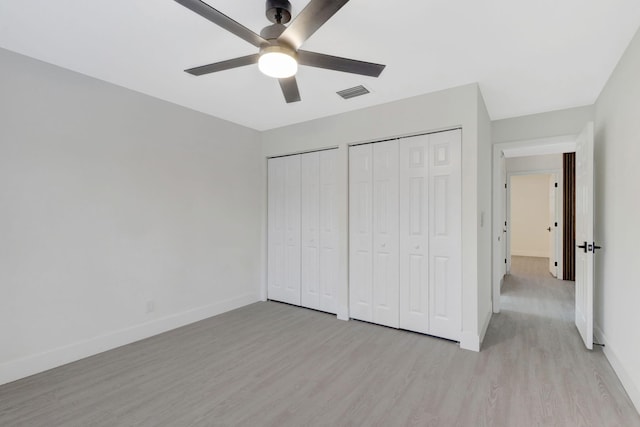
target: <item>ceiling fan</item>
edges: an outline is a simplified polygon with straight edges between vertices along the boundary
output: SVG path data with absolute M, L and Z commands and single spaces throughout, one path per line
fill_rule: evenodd
M 374 77 L 378 77 L 386 65 L 372 63 L 307 51 L 300 49 L 301 45 L 350 0 L 311 0 L 288 26 L 283 25 L 291 21 L 291 3 L 287 0 L 266 0 L 266 18 L 273 23 L 262 29 L 259 35 L 230 18 L 201 0 L 174 0 L 180 4 L 246 41 L 259 48 L 258 53 L 184 70 L 190 74 L 198 76 L 257 63 L 261 72 L 271 77 L 277 78 L 287 103 L 300 101 L 300 96 L 295 76 L 298 64 Z

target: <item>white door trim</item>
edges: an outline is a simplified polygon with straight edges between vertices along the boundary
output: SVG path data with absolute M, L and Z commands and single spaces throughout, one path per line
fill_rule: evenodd
M 495 268 L 497 257 L 502 258 L 500 239 L 504 225 L 501 221 L 501 216 L 495 207 L 504 206 L 505 200 L 504 184 L 499 166 L 502 157 L 507 157 L 505 158 L 575 152 L 577 135 L 565 135 L 552 137 L 493 144 L 493 159 L 492 164 L 493 172 L 492 195 L 493 208 L 492 229 L 492 300 L 494 313 L 500 313 L 500 289 L 503 278 L 501 271 Z

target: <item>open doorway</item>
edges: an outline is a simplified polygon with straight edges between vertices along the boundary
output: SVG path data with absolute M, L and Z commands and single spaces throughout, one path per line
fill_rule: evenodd
M 507 159 L 508 182 L 507 223 L 508 225 L 507 239 L 509 272 L 514 257 L 522 257 L 535 258 L 537 263 L 544 263 L 546 267 L 545 271 L 553 277 L 562 279 L 563 275 L 563 251 L 562 200 L 563 196 L 562 175 L 561 171 L 545 172 L 534 171 L 530 172 L 524 172 L 520 171 L 510 172 L 516 166 L 526 162 L 530 164 L 535 162 L 553 165 L 562 164 L 562 154 L 558 154 L 525 159 Z
M 533 174 L 555 174 L 558 178 L 558 188 L 563 186 L 563 154 L 576 152 L 577 135 L 567 135 L 567 136 L 547 138 L 544 139 L 495 144 L 493 156 L 493 229 L 495 233 L 495 238 L 493 242 L 493 264 L 492 268 L 493 280 L 493 313 L 500 313 L 500 295 L 505 276 L 511 271 L 510 225 L 508 220 L 509 194 L 508 184 L 510 176 Z M 562 275 L 564 268 L 564 256 L 553 263 L 558 262 L 558 274 Z M 557 228 L 554 220 L 554 229 L 562 229 L 562 215 L 560 215 Z M 510 164 L 507 171 L 507 160 Z M 562 253 L 560 248 L 556 253 Z
M 579 134 L 508 143 L 495 144 L 493 148 L 493 223 L 492 228 L 494 235 L 492 254 L 493 295 L 493 313 L 499 313 L 501 305 L 501 290 L 506 274 L 509 270 L 508 231 L 509 226 L 506 213 L 507 205 L 506 200 L 508 194 L 506 160 L 510 158 L 554 154 L 575 153 L 575 259 L 573 263 L 575 270 L 574 302 L 574 322 L 586 348 L 593 349 L 593 292 L 594 264 L 593 260 L 596 249 L 600 248 L 594 240 L 593 225 L 594 195 L 593 155 L 594 139 L 594 122 L 588 122 Z

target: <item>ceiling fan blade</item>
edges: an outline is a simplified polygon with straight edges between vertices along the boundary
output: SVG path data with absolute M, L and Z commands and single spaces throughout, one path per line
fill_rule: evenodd
M 284 78 L 278 79 L 280 85 L 284 96 L 287 103 L 297 102 L 301 100 L 297 84 L 295 77 Z
M 257 47 L 261 47 L 262 44 L 268 44 L 268 41 L 252 31 L 200 0 L 174 0 L 178 3 L 207 19 L 217 25 L 241 38 Z
M 281 35 L 277 40 L 284 41 L 296 50 L 340 9 L 350 0 L 311 0 L 307 6 L 301 11 L 293 21 Z
M 259 58 L 259 54 L 254 54 L 245 56 L 223 61 L 201 66 L 195 67 L 184 71 L 195 76 L 200 76 L 202 75 L 235 68 L 257 63 Z
M 385 65 L 378 64 L 361 61 L 302 50 L 298 50 L 298 64 L 321 68 L 374 77 L 378 77 L 384 69 Z

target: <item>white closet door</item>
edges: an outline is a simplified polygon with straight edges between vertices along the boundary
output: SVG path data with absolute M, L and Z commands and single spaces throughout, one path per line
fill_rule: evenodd
M 461 334 L 461 176 L 461 129 L 429 135 L 429 245 L 429 334 L 458 341 Z
M 399 296 L 400 300 L 399 312 L 400 328 L 423 333 L 429 333 L 429 291 L 428 286 L 429 282 L 428 271 L 429 260 L 428 256 L 429 238 L 428 222 L 429 202 L 429 176 L 428 172 L 429 150 L 429 139 L 427 135 L 403 139 L 400 143 L 400 278 Z
M 332 313 L 337 313 L 337 303 L 336 298 L 338 274 L 338 245 L 339 237 L 337 227 L 338 216 L 337 205 L 337 185 L 336 172 L 337 150 L 326 150 L 318 153 L 319 157 L 319 239 L 320 243 L 319 274 L 319 310 Z
M 377 143 L 373 144 L 373 309 L 373 322 L 383 325 L 398 328 L 399 324 L 399 191 L 399 163 L 398 140 Z
M 356 319 L 367 321 L 373 321 L 372 297 L 373 293 L 372 283 L 373 265 L 372 245 L 373 241 L 373 199 L 372 195 L 373 187 L 373 144 L 366 144 L 349 148 L 349 267 L 349 295 L 350 317 Z
M 320 193 L 320 157 L 319 152 L 302 154 L 301 159 L 301 208 L 302 248 L 301 259 L 302 263 L 301 302 L 302 306 L 320 310 L 320 235 L 319 231 Z
M 300 248 L 301 244 L 300 223 L 300 155 L 269 159 L 268 164 L 268 242 L 269 247 L 268 266 L 268 298 L 293 304 L 300 305 Z

